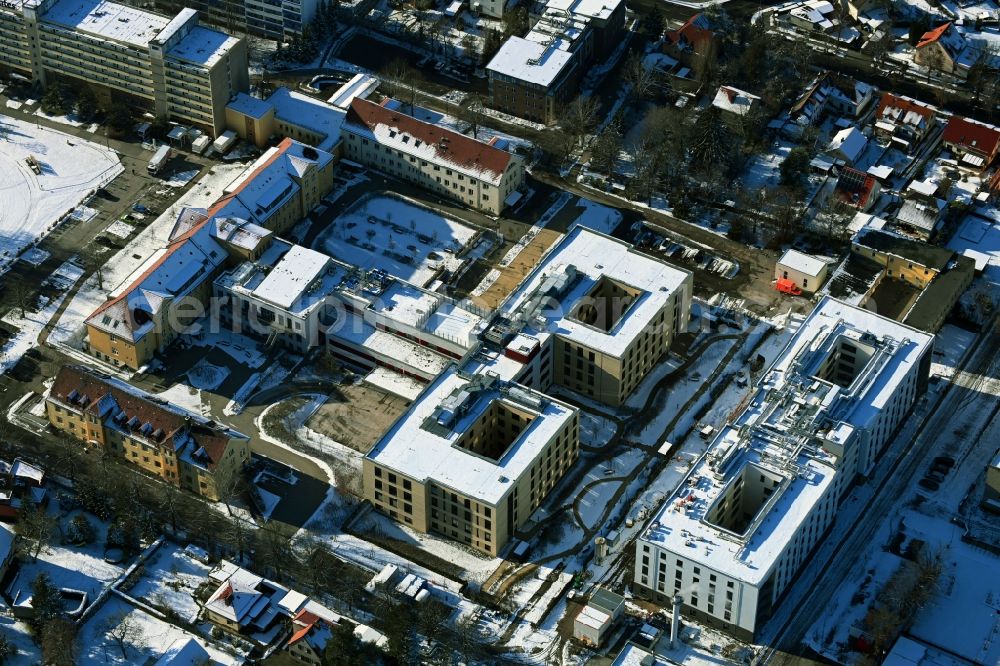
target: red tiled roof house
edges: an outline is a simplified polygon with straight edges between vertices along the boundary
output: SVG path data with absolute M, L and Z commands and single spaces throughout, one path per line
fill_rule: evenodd
M 980 172 L 989 167 L 1000 152 L 1000 127 L 958 116 L 953 116 L 949 121 L 942 134 L 942 142 L 949 149 L 962 165 Z
M 155 398 L 118 379 L 78 366 L 64 366 L 58 374 L 46 399 L 46 416 L 53 428 L 89 445 L 98 446 L 173 485 L 213 500 L 219 500 L 219 483 L 230 483 L 250 459 L 249 438 L 244 434 Z
M 392 175 L 492 215 L 500 214 L 509 201 L 515 200 L 524 178 L 524 168 L 521 159 L 506 150 L 496 141 L 484 142 L 446 128 L 414 118 L 393 107 L 393 99 L 380 104 L 357 98 L 352 101 L 342 128 L 345 158 Z

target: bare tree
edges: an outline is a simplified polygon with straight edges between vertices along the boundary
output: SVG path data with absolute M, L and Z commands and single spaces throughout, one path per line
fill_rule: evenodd
M 119 648 L 123 660 L 128 658 L 127 647 L 137 648 L 141 646 L 144 634 L 141 625 L 136 621 L 131 613 L 120 613 L 107 618 L 105 625 L 107 635 Z
M 23 281 L 17 281 L 11 289 L 11 294 L 15 305 L 19 311 L 21 320 L 26 317 L 26 310 L 34 305 L 35 292 L 33 288 Z
M 28 502 L 21 511 L 14 529 L 20 537 L 30 542 L 30 546 L 27 551 L 33 562 L 37 562 L 38 556 L 49 544 L 56 533 L 58 525 L 56 518 L 48 514 L 44 508 Z
M 574 139 L 574 145 L 581 145 L 583 137 L 592 130 L 597 121 L 598 115 L 598 103 L 594 98 L 579 96 L 567 105 L 563 113 L 562 122 L 563 129 Z
M 466 99 L 459 110 L 459 117 L 468 127 L 467 131 L 471 132 L 472 136 L 477 139 L 484 117 L 484 105 L 482 97 L 476 94 L 472 94 Z
M 650 96 L 656 87 L 657 81 L 657 76 L 651 67 L 647 69 L 641 54 L 636 54 L 628 60 L 625 64 L 623 72 L 623 78 L 632 86 L 631 93 L 633 100 L 641 100 Z

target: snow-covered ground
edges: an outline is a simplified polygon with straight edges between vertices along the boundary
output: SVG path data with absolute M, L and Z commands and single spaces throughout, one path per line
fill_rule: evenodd
M 23 319 L 19 308 L 13 308 L 3 317 L 3 321 L 17 328 L 18 332 L 0 350 L 0 373 L 5 372 L 16 364 L 28 349 L 37 346 L 39 334 L 52 318 L 66 297 L 66 293 L 73 287 L 83 274 L 83 269 L 68 260 L 47 279 L 53 284 L 57 285 L 64 293 L 46 302 L 43 297 L 40 301 L 41 306 L 36 312 L 26 308 Z
M 6 270 L 19 252 L 50 231 L 62 216 L 67 214 L 98 188 L 107 184 L 124 170 L 117 155 L 103 146 L 50 129 L 39 127 L 4 115 L 0 120 L 0 272 Z M 33 155 L 40 167 L 40 174 L 36 175 L 24 160 Z
M 194 559 L 179 546 L 171 542 L 163 542 L 152 556 L 143 564 L 142 575 L 138 582 L 125 592 L 130 596 L 162 610 L 169 609 L 176 613 L 182 621 L 192 623 L 196 620 L 199 610 L 199 606 L 194 596 L 196 589 L 206 580 L 211 567 Z
M 105 666 L 109 664 L 133 664 L 154 663 L 165 651 L 177 649 L 189 640 L 196 640 L 208 653 L 211 665 L 244 664 L 244 658 L 229 654 L 213 644 L 124 601 L 113 595 L 82 627 L 79 634 L 80 653 L 77 662 L 80 666 Z M 110 634 L 124 622 L 135 628 L 126 634 L 124 653 L 117 640 Z
M 454 256 L 476 236 L 476 230 L 433 210 L 396 196 L 377 195 L 366 198 L 354 205 L 334 220 L 316 241 L 315 246 L 335 258 L 366 269 L 381 269 L 392 275 L 422 287 L 431 281 L 440 269 L 458 270 L 463 261 Z

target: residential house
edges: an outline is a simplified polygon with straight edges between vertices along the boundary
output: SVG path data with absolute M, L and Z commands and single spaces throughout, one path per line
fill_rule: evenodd
M 915 63 L 936 70 L 951 74 L 959 74 L 959 58 L 965 47 L 965 39 L 951 21 L 947 22 L 929 31 L 925 32 L 917 43 L 913 58 Z
M 825 280 L 828 272 L 828 263 L 820 258 L 806 254 L 794 249 L 787 249 L 775 264 L 775 279 L 789 280 L 806 294 L 810 294 L 816 292 Z
M 692 16 L 678 28 L 664 31 L 662 49 L 663 53 L 672 56 L 689 67 L 696 66 L 714 60 L 717 49 L 717 40 L 711 20 L 704 13 L 699 13 Z
M 45 506 L 48 501 L 48 494 L 44 487 L 45 479 L 45 473 L 43 469 L 20 458 L 16 458 L 12 464 L 0 460 L 0 521 L 11 522 L 15 521 L 20 511 L 26 506 Z
M 942 199 L 933 198 L 927 201 L 910 199 L 905 200 L 896 215 L 894 222 L 897 229 L 909 236 L 927 242 L 932 241 L 944 222 L 944 217 L 947 206 L 947 202 Z
M 789 115 L 794 122 L 803 127 L 816 125 L 827 115 L 857 119 L 867 110 L 874 98 L 875 87 L 850 77 L 828 71 L 820 74 L 808 85 L 804 93 L 789 110 Z
M 857 127 L 851 126 L 838 131 L 834 136 L 825 151 L 826 155 L 843 164 L 853 166 L 864 152 L 868 144 L 868 139 Z
M 321 666 L 327 644 L 332 637 L 332 624 L 307 610 L 303 609 L 292 618 L 292 634 L 284 648 L 291 658 L 297 662 L 311 666 Z
M 834 196 L 838 197 L 842 202 L 863 212 L 868 210 L 873 206 L 881 191 L 881 187 L 878 180 L 870 174 L 845 166 L 840 172 L 834 188 Z
M 875 136 L 880 140 L 892 142 L 894 146 L 908 153 L 912 152 L 924 139 L 933 127 L 936 115 L 936 108 L 913 99 L 899 95 L 884 93 L 880 101 L 873 119 Z
M 89 445 L 97 446 L 174 486 L 214 501 L 220 499 L 220 488 L 225 493 L 250 459 L 249 437 L 214 421 L 188 411 L 142 391 L 119 379 L 79 366 L 62 366 L 45 400 L 47 420 L 53 428 Z
M 720 109 L 723 113 L 723 117 L 728 124 L 738 123 L 752 116 L 760 107 L 760 97 L 733 87 L 724 85 L 719 88 L 712 102 L 713 107 Z
M 435 193 L 457 200 L 470 207 L 494 215 L 500 214 L 509 202 L 520 196 L 518 192 L 524 181 L 524 166 L 521 158 L 504 149 L 497 140 L 481 141 L 435 124 L 422 121 L 404 113 L 390 100 L 380 105 L 363 99 L 353 99 L 343 126 L 345 157 L 413 183 Z
M 980 172 L 990 167 L 1000 152 L 1000 127 L 995 126 L 968 118 L 955 115 L 951 117 L 942 134 L 942 142 L 952 153 L 956 158 L 961 166 Z

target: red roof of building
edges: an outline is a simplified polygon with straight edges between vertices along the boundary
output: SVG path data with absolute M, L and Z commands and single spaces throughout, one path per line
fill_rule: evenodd
M 876 120 L 882 119 L 884 112 L 888 109 L 898 109 L 905 113 L 911 112 L 919 115 L 929 122 L 933 119 L 935 112 L 934 108 L 920 103 L 915 100 L 889 93 L 884 93 L 876 110 L 875 116 Z
M 107 379 L 80 366 L 67 365 L 61 368 L 54 381 L 50 394 L 51 398 L 102 419 L 112 419 L 120 410 L 125 416 L 114 423 L 119 430 L 128 430 L 160 445 L 170 446 L 176 436 L 183 432 L 189 434 L 196 448 L 202 449 L 205 454 L 204 462 L 209 469 L 214 469 L 225 453 L 230 441 L 223 426 L 210 427 L 203 422 L 188 420 L 187 415 L 180 410 L 169 408 L 154 401 L 137 389 L 117 385 L 114 381 Z M 108 397 L 113 400 L 113 405 L 104 400 Z
M 873 176 L 846 166 L 840 173 L 836 187 L 840 194 L 843 201 L 861 210 L 865 209 L 877 182 Z
M 995 157 L 1000 147 L 1000 128 L 980 122 L 959 116 L 953 116 L 949 121 L 942 134 L 942 141 L 947 144 L 956 145 L 986 156 L 991 159 Z M 986 167 L 991 160 L 987 160 Z
M 387 127 L 390 131 L 410 136 L 416 141 L 411 145 L 414 150 L 425 149 L 434 152 L 429 157 L 469 171 L 491 174 L 496 180 L 505 172 L 512 158 L 511 154 L 505 150 L 437 125 L 419 120 L 400 111 L 356 97 L 352 102 L 345 119 L 345 123 L 364 128 L 373 133 L 380 126 Z
M 709 20 L 700 13 L 692 16 L 678 29 L 666 32 L 664 36 L 668 44 L 682 48 L 689 48 L 695 52 L 700 53 L 704 51 L 706 46 L 710 45 L 715 36 L 710 26 Z
M 950 22 L 944 24 L 924 33 L 916 46 L 918 49 L 935 42 L 945 35 L 952 23 Z

